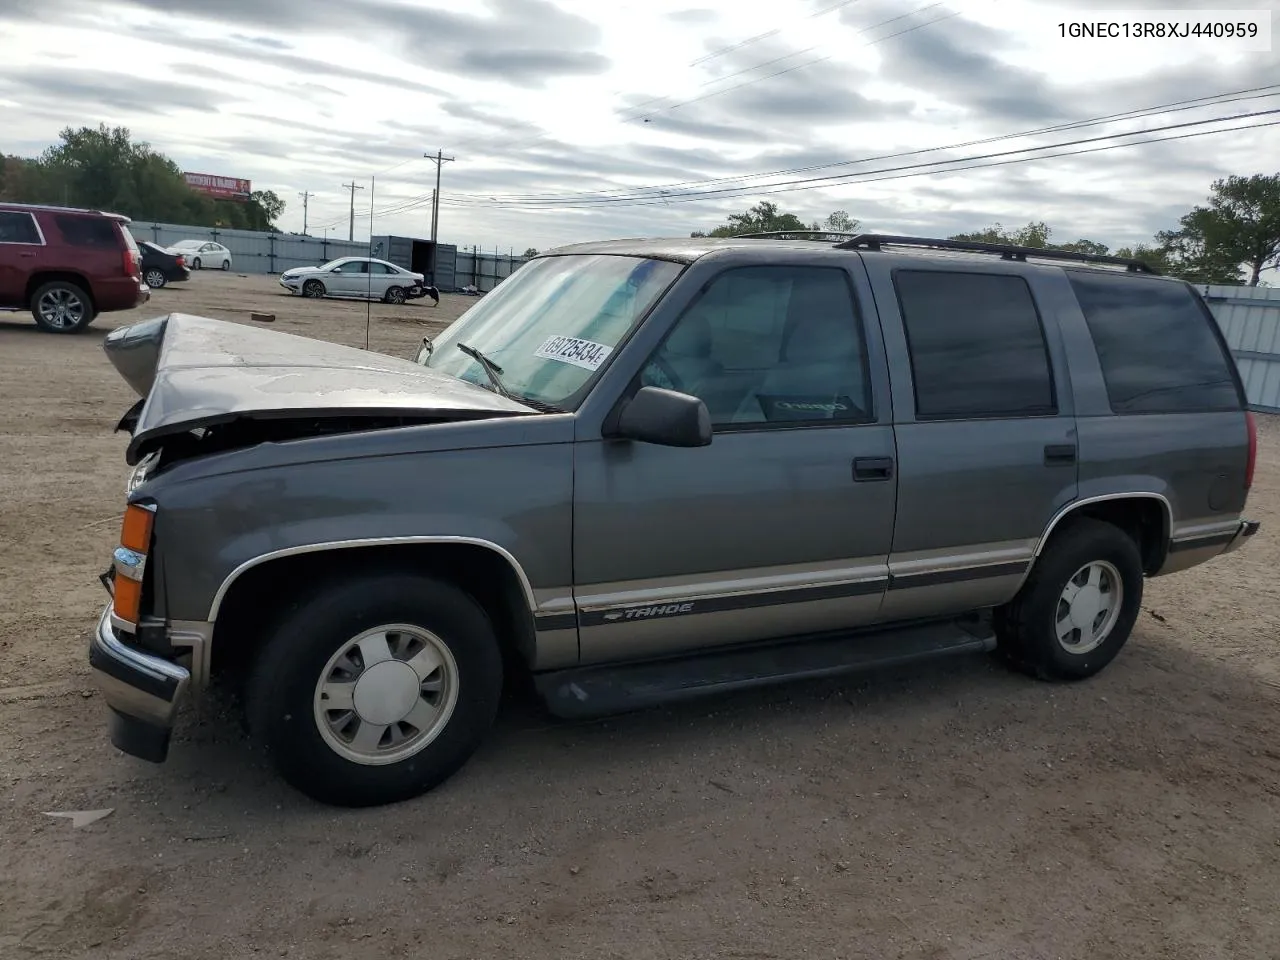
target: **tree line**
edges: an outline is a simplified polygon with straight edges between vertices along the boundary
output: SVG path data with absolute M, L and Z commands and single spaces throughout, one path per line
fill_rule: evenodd
M 123 214 L 135 220 L 261 231 L 276 230 L 275 221 L 284 213 L 285 203 L 273 191 L 254 191 L 248 201 L 219 200 L 189 188 L 178 165 L 146 143 L 133 141 L 128 128 L 100 126 L 62 129 L 59 142 L 33 158 L 0 156 L 0 201 L 50 204 L 106 210 Z
M 1107 244 L 1083 238 L 1068 243 L 1052 243 L 1052 230 L 1043 220 L 1010 230 L 998 223 L 974 232 L 955 234 L 948 239 L 1005 244 L 1113 256 L 1142 261 L 1163 274 L 1202 284 L 1259 284 L 1262 271 L 1280 265 L 1280 173 L 1272 175 L 1233 176 L 1213 181 L 1206 204 L 1197 206 L 1180 218 L 1176 228 L 1159 231 L 1151 242 L 1112 250 Z M 838 210 L 821 222 L 806 223 L 796 215 L 782 212 L 773 201 L 761 201 L 745 212 L 728 216 L 725 223 L 707 232 L 693 231 L 691 237 L 729 237 L 752 233 L 813 231 L 856 232 L 861 222 Z

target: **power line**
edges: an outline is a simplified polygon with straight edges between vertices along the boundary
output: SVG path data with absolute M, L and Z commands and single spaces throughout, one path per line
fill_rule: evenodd
M 1170 102 L 1166 104 L 1134 109 L 1104 116 L 1073 121 L 987 138 L 899 153 L 763 173 L 669 184 L 674 187 L 731 182 L 771 177 L 912 156 L 1071 129 L 1080 129 L 1125 119 L 1135 119 L 1142 115 L 1170 113 L 1239 101 L 1275 96 L 1280 90 L 1277 84 Z M 490 206 L 528 200 L 562 201 L 563 205 L 571 206 L 581 200 L 593 200 L 607 195 L 609 191 L 575 192 L 569 195 L 493 196 L 462 195 L 441 201 L 452 206 Z M 397 202 L 377 212 L 382 215 L 391 215 L 421 206 L 431 195 L 426 194 Z M 664 195 L 641 195 L 613 198 L 634 205 L 651 205 L 629 202 L 646 199 L 661 200 L 665 205 L 672 197 Z M 1097 139 L 1110 139 L 1122 136 L 1136 136 L 1149 131 L 1132 131 L 1110 135 Z M 1011 152 L 1053 149 L 1062 144 L 1049 144 Z M 661 191 L 662 187 L 622 188 L 631 191 Z M 861 171 L 847 176 L 858 177 L 873 174 L 879 171 Z M 763 184 L 750 189 L 774 187 L 778 184 Z M 975 158 L 967 157 L 947 162 L 966 162 Z M 1204 122 L 1221 122 L 1229 118 L 1215 118 Z M 916 166 L 937 166 L 939 161 Z M 692 200 L 699 196 L 686 193 Z
M 861 184 L 922 176 L 947 175 L 968 170 L 1071 156 L 1142 145 L 1280 125 L 1280 120 L 1149 139 L 1034 156 L 993 160 L 1007 154 L 991 154 L 962 158 L 954 162 L 984 161 L 950 169 L 919 170 L 915 168 L 936 164 L 924 164 L 870 171 L 849 175 L 861 179 L 846 182 Z M 758 190 L 754 196 L 765 196 L 821 188 L 822 183 Z M 525 210 L 601 209 L 600 205 L 592 206 L 568 203 L 555 207 L 518 207 Z M 1217 118 L 1216 122 L 1280 113 L 1279 109 L 1229 117 Z M 629 202 L 623 206 L 662 206 L 666 203 L 649 200 Z M 673 199 L 669 202 L 696 202 L 706 199 L 700 195 Z M 1035 148 L 1041 150 L 1072 144 L 1064 143 Z M 499 204 L 497 208 L 512 209 L 510 204 Z M 1143 134 L 1154 131 L 1137 131 Z M 1072 143 L 1091 142 L 1087 140 Z
M 1171 124 L 1138 131 L 1120 132 L 1056 143 L 966 157 L 932 161 L 876 170 L 797 179 L 753 186 L 729 187 L 711 190 L 691 191 L 681 194 L 669 194 L 661 198 L 662 203 L 683 202 L 730 194 L 759 192 L 761 188 L 779 188 L 810 189 L 861 177 L 866 175 L 956 164 L 1078 145 L 1119 138 L 1280 113 L 1280 109 L 1273 109 Z M 632 197 L 609 197 L 586 198 L 566 204 L 560 199 L 513 201 L 503 199 L 502 204 L 509 206 L 531 206 L 551 205 L 581 208 L 622 204 L 630 205 L 637 202 L 658 199 L 651 194 L 640 194 Z M 769 192 L 790 192 L 773 189 Z
M 866 163 L 895 159 L 975 146 L 1073 129 L 1081 129 L 1128 119 L 1139 119 L 1145 116 L 1179 112 L 1241 101 L 1265 98 L 1280 95 L 1280 83 L 1129 110 L 1105 116 L 1061 123 L 1012 133 L 928 148 L 765 172 L 685 181 L 648 186 L 623 187 L 593 191 L 570 191 L 563 194 L 489 195 L 503 202 L 556 197 L 570 198 L 603 196 L 613 194 L 652 191 L 656 194 L 682 187 L 699 186 L 763 179 Z

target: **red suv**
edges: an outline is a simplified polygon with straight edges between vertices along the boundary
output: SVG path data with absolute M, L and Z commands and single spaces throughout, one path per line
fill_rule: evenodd
M 0 203 L 0 309 L 30 309 L 40 329 L 55 333 L 76 333 L 86 328 L 99 313 L 131 309 L 150 300 L 150 291 L 140 276 L 141 251 L 125 226 L 130 218 L 115 214 L 73 208 Z

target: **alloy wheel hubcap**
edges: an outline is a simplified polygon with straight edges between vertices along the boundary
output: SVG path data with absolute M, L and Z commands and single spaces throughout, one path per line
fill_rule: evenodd
M 1091 652 L 1099 647 L 1109 636 L 1119 616 L 1123 598 L 1123 583 L 1117 567 L 1106 561 L 1095 561 L 1081 567 L 1067 582 L 1060 596 L 1055 615 L 1055 636 L 1064 650 L 1077 655 Z
M 84 312 L 84 305 L 78 297 L 66 290 L 54 290 L 41 297 L 40 308 L 41 317 L 52 326 L 63 328 L 75 325 L 82 319 Z
M 429 631 L 413 625 L 391 624 L 370 629 L 342 645 L 326 665 L 314 689 L 314 712 L 317 728 L 328 746 L 345 759 L 364 765 L 379 765 L 397 762 L 413 755 L 434 741 L 447 724 L 456 705 L 458 693 L 457 665 L 446 644 Z

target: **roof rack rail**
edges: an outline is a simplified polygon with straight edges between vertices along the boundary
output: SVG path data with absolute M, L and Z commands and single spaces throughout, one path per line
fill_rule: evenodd
M 855 238 L 863 235 L 846 232 L 819 230 L 796 230 L 792 231 L 775 231 L 735 235 L 732 239 L 792 239 L 815 240 L 827 240 L 835 238 Z
M 1160 276 L 1158 271 L 1145 262 L 1133 259 L 1044 248 L 1035 248 L 1008 244 L 876 234 L 860 234 L 836 245 L 838 249 L 857 249 L 880 250 L 883 245 L 921 247 L 999 254 L 1002 259 L 1026 262 L 1028 257 L 1043 259 L 1124 266 L 1129 271 Z

